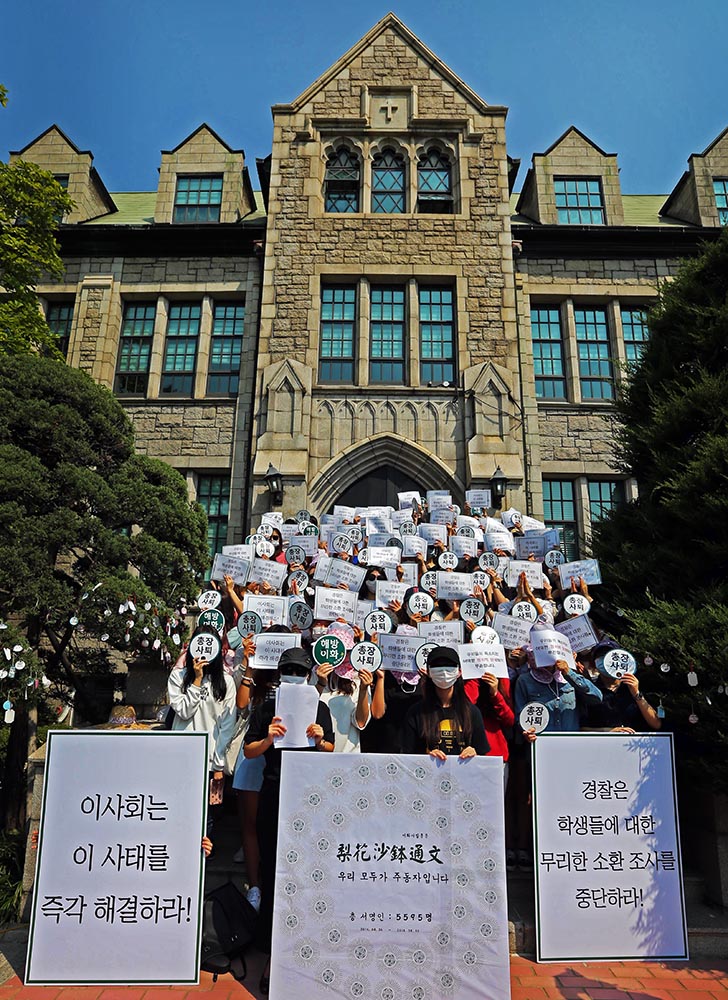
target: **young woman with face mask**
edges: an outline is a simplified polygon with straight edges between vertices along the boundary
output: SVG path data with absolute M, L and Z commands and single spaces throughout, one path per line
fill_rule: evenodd
M 275 737 L 284 735 L 286 731 L 281 719 L 275 715 L 275 704 L 273 700 L 267 700 L 254 708 L 244 743 L 245 758 L 251 759 L 264 756 L 265 766 L 257 813 L 257 830 L 260 853 L 260 878 L 261 900 L 257 933 L 257 943 L 260 950 L 270 953 L 271 944 L 277 841 L 281 765 L 283 753 L 315 752 L 332 752 L 334 748 L 334 732 L 329 708 L 322 702 L 318 703 L 316 721 L 307 727 L 307 736 L 315 741 L 313 746 L 299 749 L 281 750 L 275 746 Z M 282 652 L 278 666 L 281 683 L 307 683 L 314 662 L 303 648 L 292 648 Z M 260 985 L 261 993 L 268 994 L 268 967 L 266 967 Z
M 458 756 L 462 759 L 488 755 L 489 746 L 480 712 L 467 698 L 461 674 L 458 654 L 454 648 L 439 646 L 429 653 L 427 674 L 423 681 L 423 693 L 421 701 L 411 707 L 404 720 L 402 743 L 402 752 L 414 754 L 428 754 L 443 761 L 448 756 Z

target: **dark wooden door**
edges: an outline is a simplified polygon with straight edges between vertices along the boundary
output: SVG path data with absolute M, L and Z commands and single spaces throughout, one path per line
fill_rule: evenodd
M 424 491 L 415 480 L 393 466 L 385 465 L 363 477 L 351 486 L 337 498 L 336 503 L 347 506 L 366 506 L 389 505 L 398 510 L 399 505 L 397 494 L 404 491 L 417 490 L 424 496 Z

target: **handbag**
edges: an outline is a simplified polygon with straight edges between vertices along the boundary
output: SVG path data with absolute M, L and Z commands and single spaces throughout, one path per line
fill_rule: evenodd
M 230 776 L 234 774 L 236 763 L 243 744 L 244 737 L 248 727 L 249 717 L 247 712 L 238 718 L 234 732 L 230 740 L 225 749 L 223 756 L 223 771 L 225 775 Z

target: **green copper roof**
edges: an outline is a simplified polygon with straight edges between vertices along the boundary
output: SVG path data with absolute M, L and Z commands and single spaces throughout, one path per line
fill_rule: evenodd
M 97 225 L 141 226 L 153 224 L 156 199 L 156 192 L 121 192 L 110 194 L 119 211 L 83 223 L 90 226 Z M 258 221 L 265 218 L 265 210 L 261 191 L 254 191 L 256 202 L 256 210 L 242 220 L 243 225 Z

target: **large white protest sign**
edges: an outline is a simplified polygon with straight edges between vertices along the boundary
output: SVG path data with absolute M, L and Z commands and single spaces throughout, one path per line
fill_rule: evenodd
M 463 642 L 464 632 L 464 623 L 458 619 L 444 621 L 418 622 L 418 634 L 429 642 L 433 642 L 439 645 L 456 646 Z
M 506 661 L 505 648 L 501 645 L 485 645 L 468 643 L 459 645 L 458 649 L 463 679 L 480 679 L 486 671 L 498 677 L 507 679 L 509 675 Z
M 565 661 L 572 670 L 576 669 L 575 661 L 571 645 L 567 636 L 553 629 L 545 628 L 541 629 L 537 628 L 531 631 L 530 636 L 535 662 L 538 667 L 550 667 L 557 661 Z
M 418 526 L 418 535 L 425 539 L 429 546 L 433 544 L 437 541 L 442 541 L 445 545 L 447 542 L 447 528 L 443 525 L 427 523 L 420 523 Z
M 581 616 L 565 621 L 555 626 L 556 631 L 561 633 L 567 637 L 573 650 L 577 653 L 585 649 L 589 649 L 598 642 L 598 639 L 590 619 L 586 614 Z
M 531 634 L 532 622 L 501 613 L 493 615 L 492 626 L 496 632 L 503 646 L 507 649 L 516 649 L 529 643 Z
M 508 586 L 515 587 L 518 585 L 519 576 L 524 572 L 527 583 L 533 590 L 543 588 L 543 573 L 541 563 L 525 560 L 511 560 L 506 567 L 505 580 Z
M 438 598 L 448 600 L 462 600 L 472 594 L 473 588 L 472 574 L 464 573 L 441 571 L 437 571 L 436 575 L 437 579 L 437 594 Z
M 533 748 L 533 791 L 537 913 L 537 957 L 539 961 L 562 961 L 644 959 L 688 959 L 671 734 L 562 734 L 540 734 Z
M 228 556 L 217 553 L 214 557 L 212 567 L 210 573 L 210 579 L 221 583 L 226 575 L 231 577 L 236 584 L 243 585 L 247 583 L 251 567 L 251 563 L 232 556 Z
M 288 598 L 274 595 L 269 596 L 257 595 L 246 593 L 244 597 L 244 612 L 252 611 L 259 615 L 264 627 L 268 627 L 273 624 L 278 625 L 286 625 L 288 612 Z
M 314 557 L 318 551 L 318 536 L 314 535 L 307 535 L 295 534 L 291 536 L 290 542 L 291 546 L 296 546 L 302 549 L 307 557 Z
M 307 1000 L 433 998 L 508 1000 L 510 993 L 503 822 L 502 764 L 499 758 L 477 757 L 463 762 L 454 757 L 439 763 L 426 756 L 319 754 L 283 754 L 270 992 L 275 997 L 305 996 Z
M 395 567 L 401 562 L 401 551 L 398 546 L 382 546 L 368 547 L 367 558 L 368 564 L 372 566 L 383 567 Z
M 492 504 L 492 495 L 490 489 L 473 489 L 465 491 L 466 500 L 471 507 L 484 508 L 490 508 Z
M 281 654 L 288 648 L 301 647 L 301 635 L 297 633 L 259 633 L 255 639 L 255 652 L 251 661 L 251 666 L 256 669 L 277 669 Z
M 203 873 L 201 839 L 204 834 L 208 783 L 207 734 L 201 733 L 74 731 L 50 731 L 47 747 L 45 779 L 25 985 L 71 984 L 198 983 Z
M 357 592 L 325 587 L 318 587 L 315 594 L 314 615 L 317 620 L 331 621 L 340 618 L 351 624 L 355 622 L 357 613 L 358 597 Z
M 418 649 L 426 642 L 420 635 L 387 634 L 383 633 L 378 635 L 378 642 L 383 656 L 382 669 L 400 671 L 408 674 L 416 671 L 417 667 L 415 656 Z
M 562 588 L 565 590 L 570 587 L 572 577 L 576 582 L 578 586 L 580 576 L 587 585 L 597 585 L 602 583 L 601 574 L 599 564 L 596 559 L 587 559 L 563 563 L 558 568 Z
M 477 554 L 477 542 L 474 538 L 458 535 L 450 538 L 449 542 L 451 551 L 460 558 L 465 557 L 475 557 Z
M 384 580 L 379 579 L 376 583 L 376 605 L 380 608 L 387 608 L 392 601 L 403 603 L 404 597 L 408 589 L 407 583 L 400 583 L 396 581 Z
M 327 574 L 324 582 L 330 586 L 336 587 L 343 585 L 350 590 L 358 592 L 364 580 L 366 573 L 365 569 L 346 560 L 335 558 L 330 560 Z
M 263 583 L 267 583 L 275 590 L 280 590 L 288 573 L 288 568 L 285 563 L 280 563 L 276 561 L 267 559 L 255 558 L 250 573 L 249 582 Z

